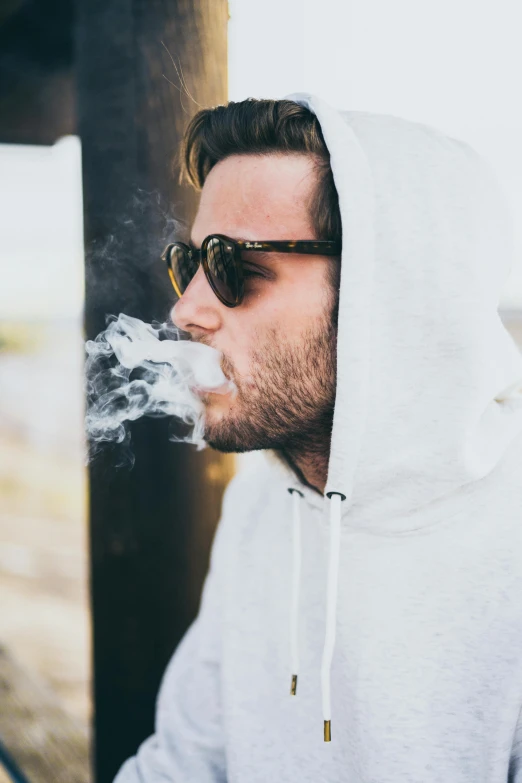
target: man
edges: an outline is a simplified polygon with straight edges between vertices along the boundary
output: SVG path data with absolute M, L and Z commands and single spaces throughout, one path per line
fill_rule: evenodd
M 159 695 L 156 732 L 122 768 L 116 783 L 173 781 L 380 783 L 487 783 L 522 783 L 522 359 L 496 310 L 510 264 L 510 227 L 495 180 L 484 162 L 467 145 L 426 126 L 386 115 L 336 111 L 316 97 L 297 93 L 284 101 L 246 101 L 199 112 L 188 128 L 183 151 L 186 175 L 202 191 L 189 251 L 176 244 L 169 257 L 172 279 L 181 297 L 172 312 L 176 325 L 223 353 L 223 372 L 237 384 L 238 395 L 204 395 L 207 443 L 224 451 L 264 451 L 261 464 L 239 473 L 227 487 L 199 613 L 169 663 Z M 318 242 L 312 255 L 264 241 Z

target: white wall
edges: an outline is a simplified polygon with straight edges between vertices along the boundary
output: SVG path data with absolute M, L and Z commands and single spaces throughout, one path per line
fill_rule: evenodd
M 252 97 L 280 98 L 294 91 L 314 91 L 339 108 L 387 113 L 430 124 L 469 143 L 491 162 L 507 194 L 514 213 L 517 249 L 514 271 L 504 292 L 503 307 L 522 307 L 522 110 L 519 98 L 522 57 L 520 38 L 522 7 L 517 0 L 431 0 L 320 0 L 230 0 L 229 47 L 229 96 L 232 101 Z
M 77 137 L 70 136 L 62 139 L 51 147 L 20 145 L 0 145 L 0 318 L 58 318 L 79 316 L 83 302 L 83 247 L 80 143 Z

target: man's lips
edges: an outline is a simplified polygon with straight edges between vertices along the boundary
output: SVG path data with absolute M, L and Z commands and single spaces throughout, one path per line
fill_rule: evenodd
M 230 386 L 229 382 L 225 382 L 225 383 L 218 387 L 208 388 L 197 386 L 191 387 L 194 393 L 201 396 L 211 394 L 227 394 L 230 390 Z

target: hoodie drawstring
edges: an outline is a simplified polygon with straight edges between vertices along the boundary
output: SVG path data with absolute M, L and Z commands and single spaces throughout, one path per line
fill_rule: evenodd
M 300 507 L 300 498 L 304 497 L 300 491 L 293 488 L 289 488 L 288 492 L 292 495 L 293 511 L 293 543 L 292 576 L 291 615 L 290 621 L 291 643 L 291 670 L 292 674 L 290 694 L 296 696 L 297 680 L 299 669 L 298 636 L 298 618 L 301 563 L 301 530 Z
M 341 502 L 347 498 L 344 494 L 330 491 L 327 495 L 330 501 L 330 526 L 326 613 L 326 627 L 321 669 L 322 704 L 324 723 L 324 742 L 331 742 L 331 666 L 335 641 L 340 543 L 341 517 Z M 291 633 L 291 669 L 292 673 L 290 695 L 296 695 L 297 681 L 299 670 L 298 635 L 298 620 L 301 562 L 301 536 L 300 499 L 304 497 L 300 491 L 294 488 L 287 489 L 293 498 L 293 559 L 291 613 L 290 627 Z
M 331 741 L 331 681 L 330 673 L 335 641 L 339 562 L 341 518 L 341 501 L 346 499 L 344 494 L 330 491 L 327 496 L 330 500 L 330 531 L 326 610 L 326 627 L 321 669 L 321 682 L 324 725 L 324 742 Z

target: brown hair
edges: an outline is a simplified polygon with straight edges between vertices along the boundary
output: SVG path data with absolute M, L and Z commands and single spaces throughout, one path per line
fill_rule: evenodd
M 292 101 L 249 98 L 239 102 L 234 102 L 199 111 L 191 120 L 185 132 L 179 153 L 181 165 L 180 182 L 187 181 L 198 190 L 202 188 L 208 174 L 215 164 L 233 154 L 306 153 L 314 156 L 318 175 L 317 182 L 309 204 L 310 215 L 317 239 L 342 240 L 342 230 L 338 199 L 330 164 L 330 156 L 324 140 L 318 119 L 310 110 Z
M 342 227 L 338 197 L 330 164 L 330 155 L 324 140 L 319 121 L 309 109 L 293 101 L 249 98 L 239 102 L 230 102 L 200 111 L 193 117 L 185 131 L 179 153 L 181 169 L 180 182 L 186 181 L 197 190 L 201 190 L 209 173 L 216 163 L 234 154 L 305 153 L 314 157 L 317 174 L 317 181 L 309 199 L 308 208 L 317 240 L 342 240 Z M 328 266 L 328 279 L 334 294 L 333 321 L 337 323 L 340 273 L 340 261 L 333 261 Z

